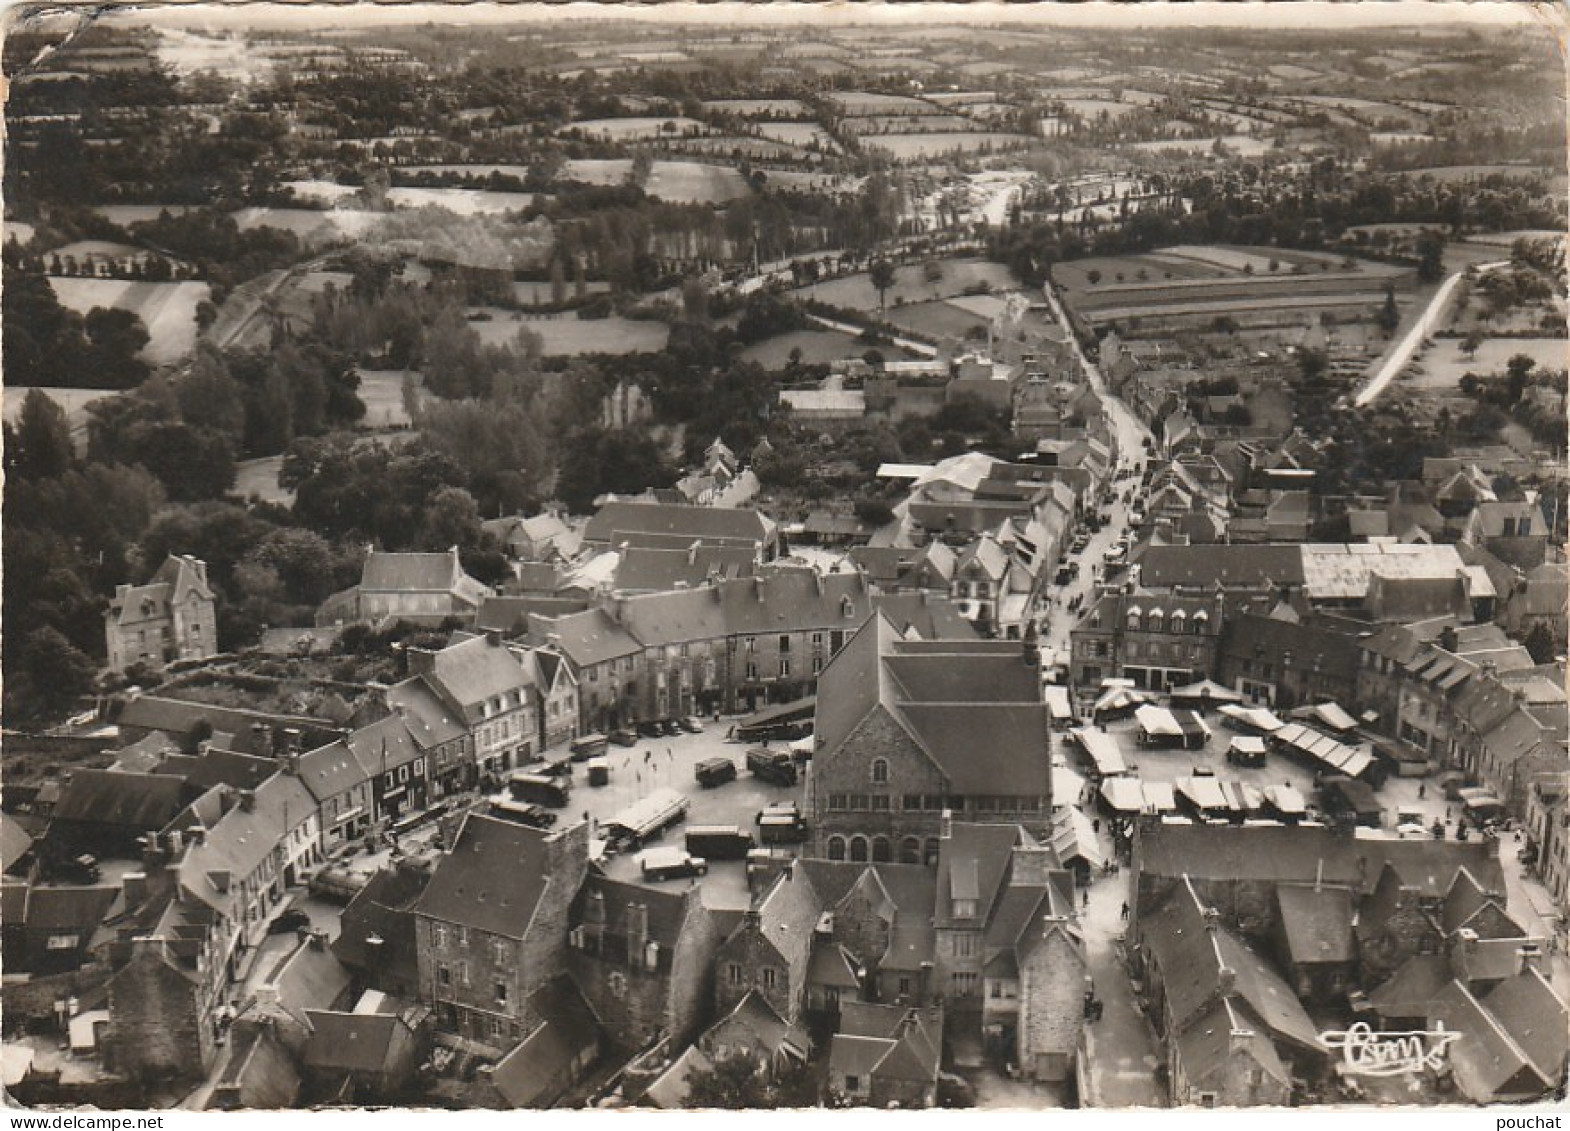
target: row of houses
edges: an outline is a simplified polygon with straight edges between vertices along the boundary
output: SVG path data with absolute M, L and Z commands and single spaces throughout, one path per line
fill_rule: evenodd
M 1221 828 L 1147 821 L 1135 838 L 1131 955 L 1145 1006 L 1165 1044 L 1167 1081 L 1173 1103 L 1213 1107 L 1280 1105 L 1327 1094 L 1332 1087 L 1377 1088 L 1383 1081 L 1347 1072 L 1325 1018 L 1401 1032 L 1444 1030 L 1455 1037 L 1434 1064 L 1394 1078 L 1395 1089 L 1372 1097 L 1392 1102 L 1521 1102 L 1542 1100 L 1561 1086 L 1570 1042 L 1570 1012 L 1546 976 L 1546 940 L 1532 936 L 1505 911 L 1504 879 L 1491 844 L 1363 839 L 1318 825 Z

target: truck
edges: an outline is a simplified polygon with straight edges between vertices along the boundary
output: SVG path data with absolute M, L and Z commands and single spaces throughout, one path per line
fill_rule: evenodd
M 673 847 L 663 847 L 645 850 L 638 858 L 641 875 L 645 882 L 655 882 L 667 879 L 701 876 L 707 873 L 707 862 L 682 849 Z
M 686 797 L 674 790 L 666 788 L 657 790 L 626 808 L 606 822 L 606 850 L 613 853 L 642 847 L 644 843 L 659 836 L 668 828 L 684 820 L 690 803 Z
M 759 842 L 765 846 L 804 843 L 808 836 L 808 826 L 800 812 L 792 802 L 767 806 L 755 819 L 759 829 Z
M 554 777 L 544 774 L 516 771 L 510 775 L 508 782 L 509 792 L 513 800 L 556 808 L 562 808 L 568 806 L 570 786 Z
M 734 780 L 737 775 L 734 762 L 727 758 L 710 758 L 698 762 L 695 767 L 695 778 L 701 787 L 709 789 Z
M 767 748 L 756 747 L 746 751 L 746 762 L 748 770 L 757 778 L 771 784 L 781 786 L 794 786 L 797 781 L 797 772 L 794 760 L 788 749 L 771 750 Z
M 737 826 L 708 825 L 704 826 L 690 826 L 685 832 L 685 844 L 688 852 L 708 860 L 744 860 L 755 846 L 753 836 Z
M 573 761 L 582 761 L 605 754 L 608 746 L 609 740 L 606 735 L 598 733 L 589 733 L 573 739 L 569 745 L 569 750 Z

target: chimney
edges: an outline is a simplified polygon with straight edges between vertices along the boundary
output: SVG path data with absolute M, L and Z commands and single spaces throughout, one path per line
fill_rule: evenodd
M 1518 973 L 1525 973 L 1530 970 L 1534 970 L 1546 977 L 1548 972 L 1545 967 L 1544 955 L 1542 945 L 1535 941 L 1524 942 L 1516 951 L 1518 962 Z
M 186 839 L 192 845 L 200 845 L 204 843 L 207 830 L 203 825 L 197 824 L 190 827 L 186 832 Z
M 690 544 L 687 553 L 687 561 L 689 566 L 696 565 L 697 556 L 701 545 L 701 541 L 695 541 Z
M 491 628 L 486 628 L 484 637 L 488 645 L 496 648 L 502 644 L 502 635 L 499 629 Z
M 755 578 L 756 584 L 756 596 L 759 603 L 765 602 L 767 598 L 767 580 L 761 573 Z
M 167 850 L 170 860 L 176 860 L 181 854 L 184 847 L 182 832 L 177 830 L 167 833 Z
M 147 874 L 143 872 L 127 872 L 122 877 L 122 887 L 124 903 L 127 909 L 133 909 L 140 906 L 147 898 L 150 891 Z
M 1219 995 L 1223 997 L 1230 996 L 1235 992 L 1235 971 L 1230 967 L 1223 965 L 1217 969 L 1217 990 Z
M 743 925 L 750 930 L 756 932 L 761 932 L 761 916 L 758 910 L 754 907 L 750 907 L 743 915 Z
M 597 888 L 589 893 L 586 911 L 586 922 L 599 927 L 603 927 L 605 922 L 605 907 L 604 894 Z
M 940 825 L 940 840 L 948 840 L 952 839 L 953 831 L 953 819 L 952 810 L 946 808 L 941 812 Z
M 287 727 L 282 731 L 285 751 L 296 755 L 301 752 L 302 744 L 302 733 L 299 728 Z
M 249 789 L 241 790 L 239 795 L 240 807 L 244 812 L 253 812 L 255 808 L 256 796 L 254 790 Z

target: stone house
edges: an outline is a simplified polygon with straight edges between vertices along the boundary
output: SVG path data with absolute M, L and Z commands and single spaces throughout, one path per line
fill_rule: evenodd
M 833 1099 L 843 1104 L 887 1109 L 925 1109 L 935 1105 L 942 1049 L 943 1011 L 939 1006 L 924 1008 L 857 1002 L 842 1006 L 839 1031 L 833 1037 L 829 1055 L 829 1091 Z
M 706 1023 L 713 998 L 714 957 L 720 942 L 718 928 L 695 885 L 680 891 L 630 884 L 591 874 L 574 900 L 569 918 L 567 966 L 572 978 L 596 1015 L 603 1019 L 606 1038 L 613 1047 L 630 1052 L 647 1046 L 659 1035 L 680 1043 L 690 1040 Z
M 494 595 L 494 590 L 471 576 L 463 569 L 456 546 L 444 553 L 393 553 L 370 550 L 363 565 L 361 581 L 357 586 L 328 598 L 318 610 L 315 623 L 320 627 L 357 623 L 374 624 L 401 620 L 434 625 L 451 616 L 470 620 L 485 597 Z
M 218 654 L 215 597 L 208 583 L 206 562 L 189 556 L 170 554 L 149 582 L 141 586 L 119 585 L 105 616 L 108 668 L 120 674 L 136 664 L 158 670 L 172 661 L 199 659 Z
M 1107 593 L 1091 604 L 1071 632 L 1071 674 L 1077 688 L 1094 690 L 1104 678 L 1131 678 L 1137 687 L 1165 690 L 1208 678 L 1216 671 L 1224 616 L 1221 596 L 1179 596 L 1141 591 Z
M 815 855 L 858 861 L 936 864 L 942 815 L 946 810 L 957 819 L 1016 823 L 1040 832 L 1050 820 L 1051 800 L 1046 718 L 1036 669 L 1017 643 L 997 641 L 916 641 L 902 638 L 882 614 L 868 620 L 834 659 L 820 688 L 816 709 L 816 749 L 807 800 Z
M 713 506 L 691 506 L 632 501 L 613 501 L 605 503 L 590 519 L 583 532 L 582 545 L 588 549 L 613 549 L 626 545 L 685 549 L 695 541 L 707 545 L 751 546 L 759 563 L 772 560 L 781 552 L 778 525 L 760 511 Z
M 565 972 L 571 905 L 588 871 L 588 825 L 581 822 L 552 833 L 473 813 L 466 817 L 451 847 L 439 858 L 430 882 L 414 907 L 421 1000 L 435 1007 L 437 1027 L 463 1036 L 502 1055 L 536 1027 L 542 1018 L 532 1015 L 528 1003 L 535 991 Z
M 445 701 L 425 675 L 416 675 L 387 688 L 383 695 L 384 706 L 401 719 L 417 749 L 423 754 L 429 800 L 434 801 L 474 787 L 477 777 L 474 759 L 475 738 L 456 709 Z
M 1281 884 L 1275 889 L 1279 913 L 1276 958 L 1299 1000 L 1321 1005 L 1344 1001 L 1348 992 L 1357 986 L 1358 971 L 1353 892 L 1348 888 L 1336 885 Z
M 474 765 L 479 774 L 497 775 L 533 760 L 540 750 L 540 705 L 535 672 L 524 666 L 496 633 L 462 639 L 443 648 L 431 650 L 411 648 L 408 654 L 411 674 L 423 677 L 426 683 L 468 731 L 472 739 Z
M 344 740 L 352 755 L 368 774 L 371 787 L 373 817 L 378 822 L 395 820 L 402 816 L 423 811 L 430 801 L 427 757 L 418 745 L 402 717 L 395 714 L 351 731 Z
M 715 959 L 714 1012 L 718 1017 L 731 1013 L 747 995 L 755 993 L 779 1016 L 792 1026 L 800 1022 L 805 1008 L 814 931 L 822 912 L 818 895 L 800 863 L 789 864 L 766 893 L 719 946 Z
M 374 827 L 376 821 L 375 790 L 372 780 L 373 770 L 362 764 L 346 740 L 341 738 L 300 755 L 295 763 L 297 777 L 316 802 L 323 857 L 352 842 Z
M 129 958 L 108 981 L 109 1023 L 100 1041 L 104 1066 L 110 1071 L 143 1082 L 197 1080 L 213 1067 L 219 1050 L 215 1011 L 206 984 L 194 962 L 184 961 L 173 952 L 170 939 L 148 936 L 131 943 Z

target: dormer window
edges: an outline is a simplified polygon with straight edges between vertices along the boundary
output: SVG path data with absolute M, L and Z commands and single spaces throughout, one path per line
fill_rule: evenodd
M 1138 605 L 1129 607 L 1126 613 L 1128 630 L 1133 631 L 1139 631 L 1142 623 L 1142 610 Z
M 954 919 L 975 919 L 977 905 L 975 900 L 967 899 L 954 899 L 952 905 Z
M 1146 630 L 1152 632 L 1160 632 L 1164 631 L 1165 623 L 1165 617 L 1163 611 L 1159 609 L 1153 609 L 1147 614 L 1146 621 Z
M 889 767 L 887 759 L 877 758 L 871 764 L 871 781 L 876 784 L 886 784 L 889 779 L 888 773 Z
M 847 595 L 842 597 L 841 602 L 841 606 L 842 616 L 846 618 L 852 618 L 855 610 L 854 603 L 850 597 Z

